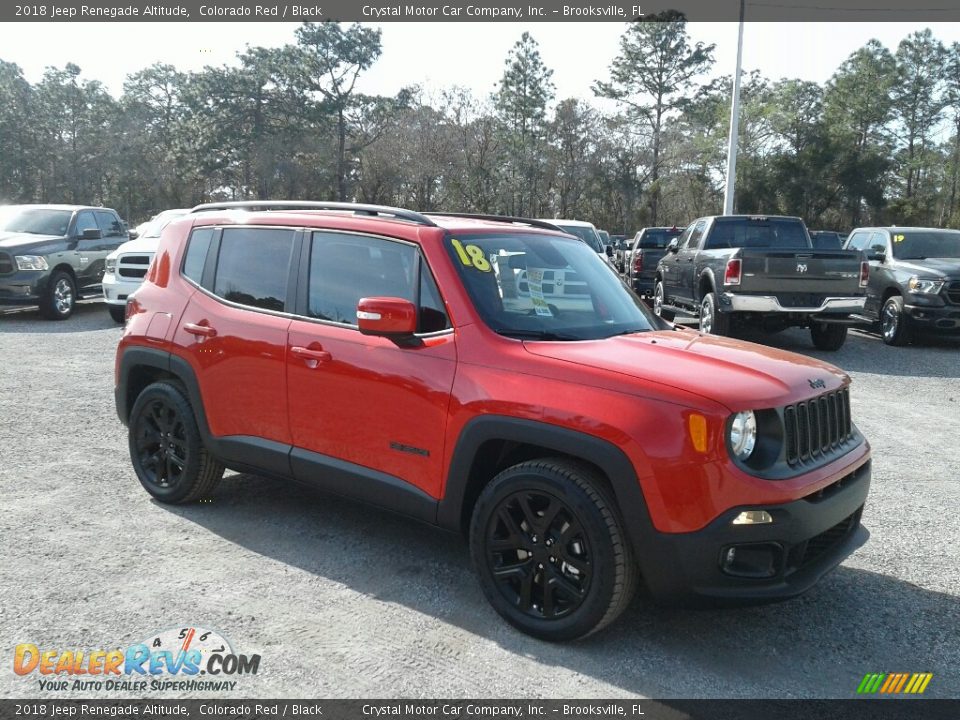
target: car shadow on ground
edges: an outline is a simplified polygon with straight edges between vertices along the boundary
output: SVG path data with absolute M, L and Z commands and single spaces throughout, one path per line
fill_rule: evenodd
M 119 330 L 122 326 L 114 321 L 107 310 L 107 306 L 102 300 L 92 299 L 79 302 L 71 316 L 65 320 L 56 321 L 43 318 L 37 307 L 12 308 L 0 306 L 0 333 L 21 334 L 54 334 L 73 333 L 115 328 Z
M 941 663 L 960 642 L 960 603 L 955 596 L 932 591 L 884 575 L 842 566 L 802 597 L 775 605 L 723 610 L 686 610 L 653 606 L 642 594 L 614 626 L 580 642 L 553 645 L 524 636 L 504 623 L 488 605 L 471 570 L 466 544 L 460 537 L 399 516 L 291 484 L 243 474 L 226 477 L 210 504 L 163 508 L 243 548 L 387 602 L 398 603 L 492 641 L 508 652 L 529 656 L 547 666 L 564 667 L 633 693 L 656 698 L 684 698 L 756 696 L 755 687 L 769 688 L 769 697 L 854 697 L 858 683 L 867 672 L 934 672 L 938 683 L 926 696 L 960 696 L 960 672 Z

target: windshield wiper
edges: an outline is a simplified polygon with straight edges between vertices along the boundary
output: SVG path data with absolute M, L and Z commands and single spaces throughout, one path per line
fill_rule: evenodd
M 635 329 L 630 329 L 621 331 L 605 336 L 606 337 L 612 337 L 628 335 L 636 334 L 651 331 L 651 328 L 639 328 Z
M 542 330 L 531 330 L 502 328 L 495 330 L 498 334 L 519 339 L 526 339 L 550 341 L 571 341 L 582 340 L 583 338 L 573 335 Z

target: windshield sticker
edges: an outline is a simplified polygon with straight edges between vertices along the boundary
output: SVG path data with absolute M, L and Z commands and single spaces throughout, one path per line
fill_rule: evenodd
M 527 274 L 527 282 L 531 299 L 536 315 L 547 317 L 554 317 L 544 297 L 542 285 L 544 273 L 543 270 L 528 269 Z
M 471 267 L 482 272 L 491 272 L 491 264 L 484 254 L 482 249 L 476 245 L 472 244 L 463 245 L 458 239 L 451 239 L 451 242 L 462 264 L 466 267 Z
M 897 243 L 904 241 L 905 237 L 903 234 L 896 234 L 893 236 L 893 240 L 896 244 Z

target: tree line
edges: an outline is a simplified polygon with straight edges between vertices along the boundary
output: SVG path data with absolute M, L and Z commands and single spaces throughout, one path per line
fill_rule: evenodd
M 628 24 L 606 77 L 595 80 L 592 98 L 559 98 L 535 39 L 525 32 L 507 54 L 501 79 L 486 98 L 456 86 L 431 95 L 414 86 L 399 88 L 394 96 L 365 95 L 357 90 L 357 81 L 381 56 L 381 30 L 358 24 L 304 23 L 285 47 L 246 49 L 235 63 L 187 74 L 168 64 L 156 64 L 127 76 L 121 96 L 113 97 L 99 81 L 84 78 L 77 64 L 48 68 L 38 83 L 28 83 L 18 65 L 0 60 L 0 202 L 93 203 L 113 207 L 134 223 L 162 209 L 225 199 L 338 199 L 437 210 L 586 219 L 615 233 L 631 233 L 646 225 L 681 225 L 722 208 L 731 89 L 730 75 L 710 80 L 715 46 L 691 41 L 684 16 L 668 12 L 656 20 Z M 812 227 L 846 230 L 864 224 L 960 226 L 960 42 L 946 47 L 929 29 L 908 35 L 893 52 L 874 40 L 850 54 L 825 84 L 744 73 L 736 212 L 799 215 Z

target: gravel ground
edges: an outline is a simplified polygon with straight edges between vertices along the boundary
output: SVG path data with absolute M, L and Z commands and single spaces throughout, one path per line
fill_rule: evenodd
M 874 447 L 874 483 L 864 519 L 872 540 L 814 589 L 799 599 L 767 607 L 717 611 L 687 611 L 650 607 L 641 596 L 616 626 L 579 644 L 549 645 L 518 634 L 499 619 L 480 594 L 461 539 L 385 512 L 248 475 L 229 476 L 209 504 L 169 508 L 151 501 L 136 481 L 127 453 L 125 429 L 116 418 L 112 397 L 114 348 L 121 332 L 100 303 L 83 303 L 74 318 L 61 323 L 42 322 L 34 310 L 0 314 L 0 542 L 4 549 L 0 577 L 0 697 L 51 697 L 39 688 L 36 674 L 20 678 L 11 671 L 13 648 L 23 642 L 64 649 L 125 647 L 165 628 L 193 625 L 221 630 L 238 652 L 262 654 L 259 674 L 239 678 L 232 697 L 727 697 L 851 697 L 866 672 L 933 672 L 926 696 L 960 698 L 960 466 L 956 438 L 960 421 L 960 355 L 956 344 L 940 343 L 889 349 L 873 334 L 854 332 L 841 352 L 821 355 L 853 375 L 853 416 Z M 806 333 L 791 330 L 766 342 L 807 354 L 812 351 Z M 149 693 L 61 693 L 57 697 L 145 695 Z

